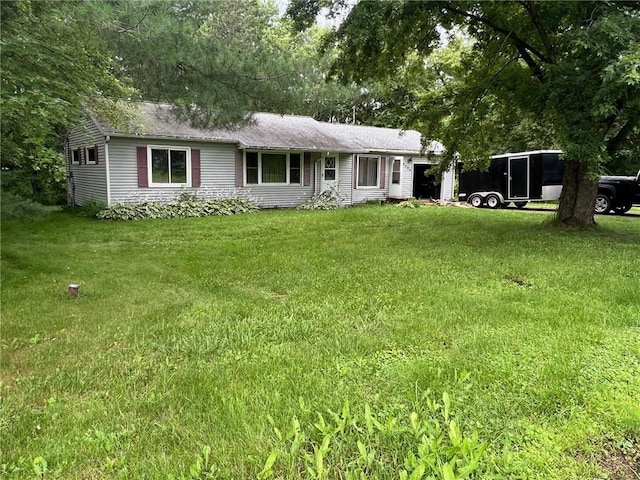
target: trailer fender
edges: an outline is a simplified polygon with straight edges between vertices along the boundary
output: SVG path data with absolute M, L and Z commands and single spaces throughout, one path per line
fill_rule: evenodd
M 503 195 L 499 192 L 488 192 L 485 198 L 485 201 L 488 207 L 493 209 L 497 208 L 501 208 L 505 203 Z

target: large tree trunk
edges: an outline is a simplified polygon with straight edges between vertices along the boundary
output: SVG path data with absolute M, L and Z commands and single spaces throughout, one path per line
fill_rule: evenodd
M 563 187 L 556 216 L 561 224 L 570 227 L 580 227 L 595 225 L 594 214 L 595 201 L 598 186 L 597 182 L 590 177 L 589 166 L 584 162 L 580 162 L 568 160 L 566 166 L 563 182 Z

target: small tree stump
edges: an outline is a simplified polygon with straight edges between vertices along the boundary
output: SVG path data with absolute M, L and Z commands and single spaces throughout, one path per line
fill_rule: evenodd
M 79 293 L 80 284 L 69 284 L 67 290 L 69 297 L 74 298 L 78 297 Z

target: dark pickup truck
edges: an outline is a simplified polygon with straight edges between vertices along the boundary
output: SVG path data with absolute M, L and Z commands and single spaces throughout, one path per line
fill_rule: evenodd
M 618 214 L 623 214 L 631 209 L 633 205 L 640 205 L 640 170 L 635 177 L 631 176 L 601 176 L 598 186 L 598 192 L 595 205 L 595 213 L 601 214 L 605 214 L 611 211 Z

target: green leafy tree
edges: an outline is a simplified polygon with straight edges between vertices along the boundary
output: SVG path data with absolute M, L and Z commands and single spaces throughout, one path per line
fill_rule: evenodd
M 511 2 L 434 1 L 426 2 L 398 1 L 365 1 L 356 4 L 332 39 L 342 52 L 334 66 L 334 73 L 347 82 L 365 82 L 398 78 L 425 81 L 424 88 L 411 88 L 414 107 L 408 104 L 407 126 L 418 126 L 426 136 L 440 139 L 451 154 L 457 152 L 465 159 L 486 159 L 492 153 L 534 144 L 540 147 L 559 147 L 564 151 L 567 165 L 557 216 L 560 222 L 571 227 L 594 224 L 593 212 L 598 176 L 604 165 L 637 155 L 640 113 L 640 10 L 636 2 L 544 2 L 524 1 Z M 306 25 L 322 7 L 330 3 L 339 7 L 345 2 L 329 2 L 325 0 L 297 0 L 289 11 L 298 25 Z M 439 48 L 442 29 L 462 33 L 469 43 L 449 59 L 445 53 L 433 53 Z
M 65 165 L 62 153 L 62 147 L 67 128 L 80 118 L 83 100 L 94 95 L 122 95 L 125 89 L 114 73 L 112 59 L 101 49 L 90 20 L 78 14 L 75 2 L 40 2 L 23 0 L 0 3 L 2 32 L 0 39 L 2 59 L 2 73 L 0 83 L 0 93 L 2 104 L 1 131 L 1 158 L 3 173 L 3 187 L 45 202 L 55 202 L 64 190 Z
M 3 184 L 10 189 L 42 200 L 49 189 L 64 194 L 65 163 L 61 153 L 68 127 L 81 120 L 83 104 L 88 102 L 112 120 L 127 119 L 131 112 L 116 99 L 141 99 L 168 102 L 176 105 L 175 115 L 198 126 L 230 126 L 250 120 L 251 113 L 257 111 L 305 114 L 324 119 L 337 118 L 337 112 L 361 96 L 360 88 L 325 81 L 332 56 L 318 54 L 323 32 L 318 28 L 299 33 L 293 30 L 289 21 L 279 18 L 275 4 L 250 0 L 224 0 L 208 1 L 172 0 L 55 2 L 23 1 L 2 2 L 2 150 Z

